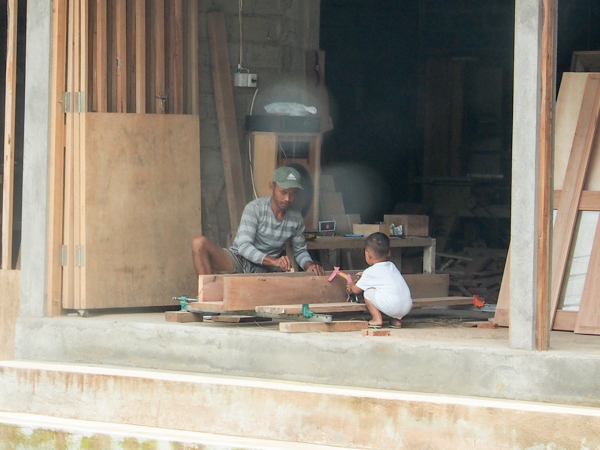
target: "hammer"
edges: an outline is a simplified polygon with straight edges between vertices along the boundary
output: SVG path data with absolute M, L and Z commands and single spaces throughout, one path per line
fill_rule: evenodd
M 339 275 L 345 278 L 349 281 L 352 281 L 352 276 L 343 272 L 340 271 L 340 267 L 334 267 L 334 270 L 330 276 L 329 275 L 328 281 L 330 282 L 334 279 L 336 275 Z

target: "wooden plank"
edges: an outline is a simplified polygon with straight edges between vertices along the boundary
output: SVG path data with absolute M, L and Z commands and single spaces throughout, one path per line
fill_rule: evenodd
M 391 334 L 391 330 L 375 329 L 363 329 L 362 332 L 362 336 L 390 336 Z
M 197 1 L 188 1 L 186 4 L 187 8 L 185 16 L 187 25 L 187 34 L 184 39 L 187 45 L 184 61 L 186 67 L 185 72 L 187 76 L 185 98 L 188 102 L 186 113 L 191 114 L 199 114 L 200 103 L 199 98 L 200 89 L 199 82 L 199 14 Z
M 295 272 L 297 273 L 234 274 L 212 275 L 199 275 L 198 280 L 198 299 L 202 302 L 224 300 L 224 278 L 238 278 L 242 287 L 245 282 L 254 283 L 259 279 L 279 278 L 273 285 L 275 289 L 270 293 L 266 291 L 260 294 L 278 297 L 281 283 L 288 287 L 286 281 L 295 278 L 303 278 L 293 286 L 304 284 L 306 278 L 317 278 L 306 272 Z M 411 295 L 415 303 L 419 299 L 439 298 L 448 296 L 449 284 L 449 275 L 443 274 L 405 274 L 404 278 L 411 291 Z M 341 302 L 345 302 L 346 298 L 344 281 L 339 276 L 335 280 L 342 280 L 342 285 L 337 281 L 340 292 L 335 294 Z M 272 301 L 268 303 L 258 303 L 249 309 L 253 310 L 257 305 L 279 305 L 283 302 Z M 297 304 L 306 303 L 305 298 L 292 302 L 286 302 L 286 304 Z M 270 288 L 271 284 L 267 282 L 259 286 L 264 289 Z M 360 271 L 345 271 L 353 276 Z M 335 299 L 330 299 L 325 303 L 335 303 Z M 331 271 L 323 277 L 317 277 L 327 279 Z M 307 293 L 301 290 L 299 296 Z M 309 303 L 313 300 L 309 298 Z
M 559 331 L 574 331 L 576 323 L 578 312 L 574 311 L 558 310 L 556 314 L 554 325 L 552 329 Z
M 600 226 L 597 225 L 586 275 L 574 332 L 578 334 L 600 334 L 600 277 L 597 276 L 600 271 Z
M 67 44 L 67 87 L 66 91 L 72 95 L 70 108 L 66 115 L 65 162 L 64 201 L 63 241 L 66 264 L 62 272 L 62 306 L 66 309 L 73 309 L 75 300 L 74 285 L 74 249 L 75 245 L 74 234 L 74 151 L 79 142 L 76 136 L 76 116 L 73 112 L 72 104 L 74 100 L 72 93 L 76 92 L 78 88 L 78 73 L 79 68 L 78 59 L 78 16 L 78 2 L 68 2 L 68 24 L 67 29 L 68 33 Z
M 186 311 L 167 311 L 165 314 L 165 318 L 166 322 L 184 323 L 199 322 L 203 322 L 203 313 L 194 313 Z
M 138 113 L 146 113 L 146 35 L 146 0 L 135 0 L 135 61 L 136 72 L 135 73 L 135 90 L 136 106 L 135 111 Z
M 107 0 L 96 0 L 96 6 L 95 47 L 96 51 L 94 56 L 95 58 L 95 84 L 97 112 L 107 112 L 107 98 L 108 94 L 107 87 L 107 79 L 108 75 L 107 70 L 107 43 Z
M 126 89 L 127 103 L 127 112 L 132 113 L 136 113 L 136 89 L 135 85 L 137 69 L 137 62 L 136 53 L 137 49 L 136 36 L 136 17 L 135 12 L 136 6 L 133 0 L 126 1 L 126 43 L 127 65 L 126 69 L 127 77 Z
M 341 302 L 337 303 L 314 303 L 309 304 L 309 308 L 312 312 L 320 314 L 330 314 L 360 312 L 367 312 L 367 308 L 364 303 L 346 302 Z M 454 297 L 420 298 L 413 300 L 413 309 L 442 306 L 473 305 L 473 297 L 462 297 L 456 296 Z M 273 314 L 302 314 L 302 305 L 298 304 L 296 305 L 267 305 L 255 307 L 255 311 L 258 312 Z
M 57 0 L 54 6 L 53 17 L 52 52 L 50 120 L 49 186 L 48 249 L 48 263 L 46 309 L 48 317 L 59 315 L 61 311 L 61 277 L 62 271 L 60 258 L 63 227 L 63 195 L 65 162 L 64 158 L 65 136 L 65 117 L 62 107 L 62 94 L 66 89 L 66 52 L 67 0 Z
M 21 284 L 21 271 L 17 270 L 0 270 L 0 358 L 3 360 L 11 360 L 14 358 L 15 338 L 15 332 L 16 322 L 19 315 Z
M 315 303 L 344 302 L 347 297 L 345 290 L 345 281 L 338 276 L 330 282 L 325 276 L 291 277 L 282 276 L 270 277 L 259 277 L 250 278 L 228 277 L 224 279 L 223 298 L 228 310 L 252 310 L 257 306 L 263 305 L 284 304 Z
M 548 301 L 550 290 L 551 227 L 552 215 L 551 201 L 552 193 L 552 163 L 554 142 L 553 137 L 553 122 L 555 75 L 556 70 L 555 53 L 557 0 L 543 0 L 543 21 L 541 43 L 541 77 L 542 91 L 540 113 L 539 157 L 538 168 L 539 172 L 538 197 L 537 251 L 536 322 L 536 350 L 547 350 L 549 346 L 549 335 L 550 327 L 548 317 Z
M 578 207 L 592 150 L 595 144 L 600 112 L 600 75 L 590 75 L 587 82 L 580 114 L 562 191 L 562 204 L 557 213 L 553 234 L 552 273 L 552 286 L 550 310 L 550 324 L 554 324 L 558 302 L 562 287 L 570 247 L 572 242 Z
M 278 141 L 276 133 L 264 132 L 253 132 L 250 137 L 252 144 L 252 154 L 253 184 L 254 189 L 257 198 L 266 197 L 271 196 L 271 191 L 268 183 L 272 181 L 274 171 L 278 166 Z
M 279 331 L 286 333 L 324 332 L 346 332 L 359 331 L 368 329 L 368 322 L 364 321 L 341 321 L 339 322 L 324 323 L 322 322 L 281 322 L 279 325 Z
M 14 174 L 15 152 L 15 122 L 16 106 L 17 44 L 18 8 L 18 0 L 7 0 L 7 42 L 5 92 L 4 127 L 4 165 L 2 186 L 3 190 L 2 215 L 2 241 L 1 270 L 13 269 L 13 223 L 14 201 Z
M 207 13 L 207 23 L 215 98 L 219 128 L 223 166 L 226 185 L 230 220 L 230 230 L 232 235 L 236 234 L 240 219 L 247 200 L 244 183 L 240 153 L 231 74 L 224 14 L 214 11 Z
M 216 323 L 244 323 L 259 322 L 263 322 L 272 321 L 272 318 L 258 317 L 253 316 L 233 315 L 222 315 L 218 316 L 213 316 L 211 320 Z
M 128 64 L 127 55 L 127 25 L 126 4 L 125 0 L 116 0 L 116 18 L 115 22 L 116 34 L 116 56 L 117 60 L 116 69 L 116 78 L 117 102 L 115 112 L 119 112 L 123 113 L 127 112 L 127 68 Z
M 166 89 L 165 64 L 165 5 L 164 0 L 154 0 L 152 40 L 153 46 L 153 57 L 155 65 L 153 73 L 154 79 L 154 108 L 153 112 L 163 115 L 166 111 L 167 94 Z
M 319 238 L 307 242 L 308 249 L 348 249 L 353 248 L 360 249 L 364 249 L 365 243 L 365 237 L 322 236 L 317 237 Z M 410 236 L 405 238 L 393 237 L 390 238 L 390 246 L 393 248 L 416 247 L 429 247 L 433 245 L 436 240 L 429 237 L 422 237 Z
M 505 264 L 504 272 L 500 289 L 494 319 L 494 323 L 496 323 L 500 326 L 507 327 L 509 326 L 510 316 L 509 312 L 510 308 L 510 267 L 511 255 L 510 244 L 509 247 Z
M 213 302 L 191 302 L 188 306 L 188 311 L 200 311 L 204 310 L 215 311 L 222 311 L 227 310 L 223 301 L 215 301 Z
M 74 280 L 75 308 L 84 308 L 86 288 L 86 271 L 82 268 L 85 263 L 84 256 L 84 244 L 86 240 L 85 215 L 86 205 L 84 186 L 86 182 L 85 139 L 87 102 L 83 101 L 77 108 L 76 120 L 76 138 L 73 143 L 77 146 L 74 150 L 74 222 L 75 262 L 76 266 Z M 79 80 L 78 91 L 82 93 L 88 92 L 88 74 L 89 54 L 88 47 L 89 43 L 88 28 L 89 21 L 88 14 L 88 2 L 82 0 L 79 11 L 79 33 L 80 37 L 79 48 Z
M 189 243 L 201 227 L 200 206 L 200 185 L 199 117 L 190 115 L 87 113 L 85 155 L 86 166 L 85 251 L 85 267 L 87 285 L 84 309 L 171 305 L 173 295 L 191 295 L 196 289 L 196 279 L 189 261 Z
M 563 185 L 572 146 L 585 92 L 585 88 L 589 77 L 598 75 L 587 73 L 564 73 L 562 79 L 558 99 L 556 105 L 555 155 L 554 168 L 554 189 L 561 190 Z M 583 189 L 593 191 L 600 191 L 600 153 L 597 149 L 600 145 L 597 141 L 596 147 L 591 156 Z
M 578 211 L 600 211 L 600 191 L 589 191 L 585 190 L 581 192 L 581 196 L 578 207 Z M 558 190 L 554 190 L 554 208 L 555 210 L 559 208 L 562 195 L 562 191 Z
M 309 304 L 309 310 L 320 315 L 322 313 L 327 314 L 345 313 L 360 312 L 366 312 L 367 310 L 365 303 L 345 302 L 339 302 L 337 303 L 324 303 L 326 304 L 313 303 Z M 302 314 L 302 306 L 300 303 L 295 305 L 272 305 L 256 306 L 255 311 L 259 313 L 278 314 Z
M 171 113 L 178 114 L 183 114 L 184 110 L 183 87 L 183 21 L 182 17 L 183 11 L 182 0 L 170 0 L 169 17 L 169 30 L 168 34 L 169 48 L 168 54 L 169 58 L 169 99 L 168 106 Z

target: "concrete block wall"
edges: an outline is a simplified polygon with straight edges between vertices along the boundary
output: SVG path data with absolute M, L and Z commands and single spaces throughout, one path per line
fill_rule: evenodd
M 242 66 L 258 76 L 258 92 L 255 98 L 253 110 L 255 114 L 265 113 L 263 107 L 274 101 L 304 102 L 304 49 L 318 47 L 318 20 L 319 0 L 244 0 L 242 6 Z M 206 13 L 215 10 L 225 13 L 230 65 L 232 74 L 236 71 L 240 53 L 240 37 L 238 15 L 238 0 L 214 0 L 200 2 L 200 78 L 201 102 L 200 109 L 202 186 L 220 186 L 223 175 L 219 133 L 212 79 L 210 54 L 206 24 Z M 245 117 L 250 111 L 255 92 L 254 88 L 234 88 L 234 97 L 240 147 L 246 173 L 248 169 L 248 146 L 245 133 Z M 217 212 L 221 244 L 225 245 L 229 224 L 226 195 L 223 191 L 217 204 Z

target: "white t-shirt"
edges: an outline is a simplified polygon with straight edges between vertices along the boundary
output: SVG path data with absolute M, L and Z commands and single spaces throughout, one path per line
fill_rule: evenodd
M 409 287 L 396 266 L 391 261 L 383 261 L 375 264 L 364 270 L 363 274 L 355 285 L 364 291 L 373 287 L 377 292 L 376 299 L 369 299 L 380 311 L 391 317 L 400 319 L 409 312 L 412 307 L 412 301 Z

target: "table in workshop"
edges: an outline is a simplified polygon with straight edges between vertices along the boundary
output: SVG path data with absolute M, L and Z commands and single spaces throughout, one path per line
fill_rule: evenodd
M 391 237 L 390 242 L 391 248 L 419 247 L 423 247 L 423 273 L 429 274 L 435 272 L 435 267 L 436 239 L 429 237 L 410 236 L 406 237 Z M 322 236 L 312 240 L 308 240 L 307 243 L 308 250 L 357 249 L 364 249 L 365 243 L 365 237 Z

